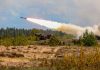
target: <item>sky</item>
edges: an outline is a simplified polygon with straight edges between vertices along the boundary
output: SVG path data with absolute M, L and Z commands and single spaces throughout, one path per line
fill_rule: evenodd
M 0 0 L 0 28 L 12 27 L 19 28 L 44 28 L 44 27 L 34 24 L 32 24 L 32 23 L 22 19 L 19 18 L 22 17 L 26 17 L 39 18 L 47 20 L 55 21 L 63 23 L 69 24 L 69 23 L 78 25 L 83 26 L 91 26 L 96 24 L 99 25 L 100 23 L 100 0 Z

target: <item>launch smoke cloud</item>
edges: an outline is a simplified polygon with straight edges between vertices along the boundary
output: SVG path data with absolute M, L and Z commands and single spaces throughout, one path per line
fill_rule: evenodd
M 87 31 L 92 32 L 96 35 L 100 36 L 100 26 L 96 25 L 92 26 L 94 27 L 87 26 L 89 27 L 82 27 L 72 24 L 68 24 L 62 23 L 51 21 L 39 19 L 31 18 L 26 18 L 26 20 L 30 21 L 39 25 L 44 26 L 48 28 L 53 29 L 59 31 L 65 32 L 66 33 L 75 35 L 79 36 L 83 34 L 85 31 L 85 30 L 89 30 Z

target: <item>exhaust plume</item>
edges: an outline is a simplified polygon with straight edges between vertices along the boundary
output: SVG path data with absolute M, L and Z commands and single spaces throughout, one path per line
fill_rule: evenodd
M 40 19 L 28 18 L 27 19 L 27 20 L 37 24 L 43 26 L 47 27 L 51 29 L 57 28 L 61 26 L 62 24 L 57 22 L 49 21 Z
M 85 31 L 85 30 L 89 30 L 87 31 L 92 32 L 96 35 L 100 36 L 100 26 L 96 25 L 92 26 L 94 27 L 87 26 L 89 27 L 83 27 L 72 24 L 59 23 L 57 22 L 45 20 L 39 19 L 30 18 L 26 18 L 26 20 L 30 21 L 39 25 L 44 26 L 50 29 L 55 29 L 53 30 L 61 31 L 68 34 L 71 34 L 79 36 L 83 34 Z

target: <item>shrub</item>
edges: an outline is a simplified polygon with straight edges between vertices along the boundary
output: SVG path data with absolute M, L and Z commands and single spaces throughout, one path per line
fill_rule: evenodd
M 3 40 L 0 42 L 0 44 L 6 46 L 7 47 L 13 45 L 12 42 L 12 38 L 7 38 Z
M 54 46 L 61 45 L 61 41 L 56 37 L 55 36 L 51 36 L 51 38 L 50 38 L 48 43 L 50 46 Z
M 80 43 L 82 44 L 80 45 L 89 46 L 93 46 L 97 45 L 97 40 L 94 34 L 92 33 L 94 32 L 89 33 L 87 29 L 84 34 L 83 32 L 83 36 L 80 37 L 79 42 Z
M 22 45 L 27 45 L 28 43 L 28 41 L 26 37 L 20 37 L 22 36 L 14 38 L 12 43 L 14 43 L 12 44 L 16 46 L 19 45 L 17 46 Z

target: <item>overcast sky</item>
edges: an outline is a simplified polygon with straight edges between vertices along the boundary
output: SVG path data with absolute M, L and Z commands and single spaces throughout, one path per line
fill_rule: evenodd
M 37 18 L 42 18 L 42 19 L 55 21 L 62 22 L 67 24 L 68 23 L 76 24 L 82 26 L 86 26 L 98 24 L 100 23 L 100 0 L 0 0 L 0 28 L 3 27 L 9 27 L 26 28 L 41 28 L 37 25 L 31 24 L 30 22 L 23 20 L 19 18 L 21 16 Z

